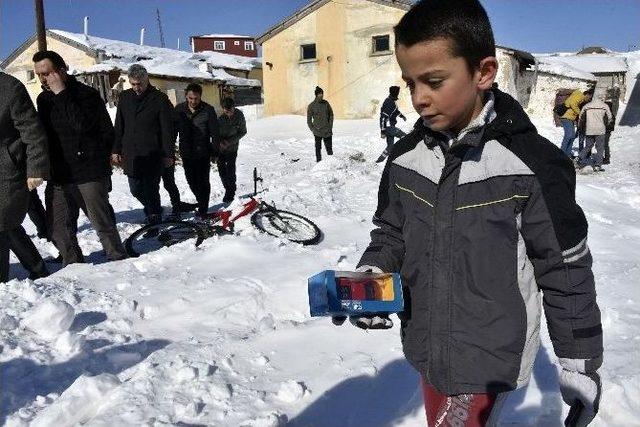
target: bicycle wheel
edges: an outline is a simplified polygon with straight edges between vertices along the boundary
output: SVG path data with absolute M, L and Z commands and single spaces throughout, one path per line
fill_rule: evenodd
M 254 213 L 251 218 L 252 224 L 260 230 L 270 235 L 277 237 L 281 237 L 293 242 L 305 245 L 310 245 L 317 244 L 321 238 L 321 231 L 317 225 L 305 217 L 287 211 L 272 209 L 274 210 L 261 210 Z
M 146 225 L 135 232 L 125 240 L 125 248 L 129 256 L 136 257 L 144 253 L 150 252 L 182 242 L 193 239 L 195 246 L 199 246 L 205 238 L 204 233 L 201 228 L 194 224 L 189 222 L 179 221 L 164 221 L 157 224 Z

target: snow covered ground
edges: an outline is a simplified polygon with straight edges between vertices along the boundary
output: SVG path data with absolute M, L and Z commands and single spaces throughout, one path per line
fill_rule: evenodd
M 323 269 L 352 269 L 366 245 L 382 166 L 373 162 L 384 148 L 375 120 L 337 121 L 334 138 L 335 155 L 316 165 L 312 141 L 302 116 L 281 116 L 249 122 L 249 135 L 242 141 L 238 164 L 239 194 L 250 193 L 252 168 L 259 167 L 268 190 L 263 197 L 315 221 L 326 235 L 318 246 L 304 247 L 259 234 L 246 218 L 236 225 L 237 234 L 209 239 L 198 249 L 181 244 L 136 258 L 106 264 L 99 241 L 84 216 L 80 218 L 79 241 L 90 264 L 70 266 L 33 283 L 13 257 L 11 275 L 20 277 L 0 287 L 0 424 L 46 426 L 208 425 L 225 426 L 424 426 L 425 420 L 417 375 L 403 358 L 397 324 L 389 331 L 364 332 L 349 325 L 334 327 L 328 319 L 309 318 L 307 303 L 306 277 Z M 612 161 L 604 174 L 579 174 L 577 196 L 590 222 L 590 239 L 605 334 L 604 393 L 596 426 L 640 426 L 640 331 L 640 128 L 618 128 L 611 139 Z M 555 359 L 545 330 L 530 386 L 511 395 L 501 418 L 504 426 L 561 426 L 567 411 L 558 391 Z M 111 196 L 123 238 L 135 230 L 142 217 L 141 205 L 130 195 L 125 177 L 116 172 Z M 557 143 L 561 138 L 561 130 L 540 123 L 539 131 Z M 185 201 L 193 201 L 180 167 L 175 175 Z M 216 173 L 212 173 L 212 205 L 224 194 Z M 42 254 L 55 254 L 52 245 L 34 238 Z M 29 233 L 36 234 L 29 220 L 24 223 Z M 165 207 L 169 205 L 167 192 L 161 191 Z

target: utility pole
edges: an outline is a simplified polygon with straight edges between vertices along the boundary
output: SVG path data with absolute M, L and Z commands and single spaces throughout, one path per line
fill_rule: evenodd
M 36 34 L 37 32 L 38 46 L 38 51 L 42 51 L 47 50 L 46 35 L 45 25 L 44 12 L 43 0 L 34 0 L 35 2 Z
M 156 8 L 157 21 L 158 23 L 160 37 L 161 47 L 165 48 L 165 43 L 162 26 L 160 15 L 159 8 Z

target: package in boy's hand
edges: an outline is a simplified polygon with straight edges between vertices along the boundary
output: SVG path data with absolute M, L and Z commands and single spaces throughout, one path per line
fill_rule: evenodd
M 397 273 L 382 273 L 352 272 L 327 270 L 312 276 L 308 280 L 309 303 L 311 316 L 325 316 L 356 315 L 370 313 L 396 313 L 403 310 L 403 301 L 401 279 Z

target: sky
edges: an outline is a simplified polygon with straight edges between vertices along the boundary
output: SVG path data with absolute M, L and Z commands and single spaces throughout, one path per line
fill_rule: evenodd
M 138 43 L 141 26 L 145 28 L 145 44 L 160 46 L 160 40 L 156 17 L 156 7 L 160 10 L 166 47 L 176 48 L 179 37 L 182 50 L 189 49 L 189 36 L 210 33 L 230 33 L 248 35 L 258 35 L 309 2 L 307 0 L 44 0 L 46 27 L 81 33 L 83 29 L 83 16 L 90 16 L 89 31 L 90 35 Z M 496 40 L 499 44 L 533 52 L 577 51 L 584 46 L 599 45 L 616 51 L 640 50 L 640 0 L 481 0 L 486 8 L 492 22 Z M 0 58 L 5 58 L 34 32 L 33 0 L 0 0 Z

